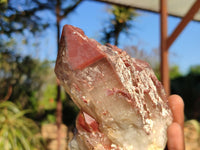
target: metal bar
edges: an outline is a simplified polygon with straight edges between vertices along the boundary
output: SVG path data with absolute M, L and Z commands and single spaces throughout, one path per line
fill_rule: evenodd
M 169 48 L 176 39 L 180 33 L 181 33 L 188 23 L 192 20 L 194 16 L 200 8 L 200 0 L 196 0 L 196 1 L 187 13 L 183 18 L 179 24 L 170 36 L 168 37 L 167 42 L 167 49 L 169 49 Z
M 160 54 L 161 64 L 160 68 L 161 76 L 161 81 L 163 85 L 167 95 L 167 97 L 170 93 L 170 87 L 169 74 L 168 57 L 167 40 L 167 19 L 168 15 L 167 8 L 167 0 L 160 0 L 160 19 L 161 39 Z

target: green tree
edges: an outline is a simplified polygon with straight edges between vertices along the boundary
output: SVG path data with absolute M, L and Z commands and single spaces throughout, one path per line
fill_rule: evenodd
M 189 74 L 200 74 L 200 65 L 194 65 L 196 66 L 191 66 L 189 70 Z
M 50 62 L 46 61 L 41 62 L 40 60 L 34 59 L 28 56 L 24 57 L 24 58 L 19 55 L 14 54 L 14 52 L 8 51 L 1 51 L 0 58 L 1 56 L 0 73 L 0 88 L 2 89 L 0 93 L 0 98 L 2 98 L 6 96 L 7 90 L 11 85 L 13 89 L 12 95 L 10 96 L 15 102 L 19 102 L 22 108 L 29 108 L 34 107 L 32 108 L 33 110 L 37 109 L 33 105 L 34 101 L 31 102 L 31 97 L 38 97 L 34 94 L 40 94 L 40 90 L 42 86 L 45 82 L 48 77 L 47 75 L 51 68 L 50 66 Z
M 44 100 L 46 96 L 44 92 L 46 88 L 49 84 L 55 84 L 55 78 L 52 66 L 52 63 L 46 60 L 42 61 L 38 59 L 34 59 L 29 56 L 24 57 L 16 53 L 12 50 L 15 46 L 15 42 L 8 41 L 3 44 L 2 45 L 3 41 L 0 41 L 0 55 L 0 97 L 1 101 L 5 101 L 9 99 L 18 105 L 22 109 L 31 109 L 32 111 L 27 115 L 36 121 L 40 122 L 47 117 L 47 109 L 42 107 L 41 106 L 41 101 L 45 101 Z M 48 112 L 55 113 L 55 106 L 52 110 L 48 110 Z M 51 98 L 56 99 L 53 95 Z
M 174 65 L 170 67 L 170 78 L 171 80 L 177 78 L 177 77 L 181 77 L 182 75 L 179 69 L 179 66 L 175 65 Z
M 44 28 L 48 27 L 48 22 L 41 18 L 43 16 L 40 16 L 38 12 L 41 12 L 50 9 L 50 5 L 46 5 L 49 3 L 51 3 L 51 1 L 49 1 L 45 3 L 41 1 L 37 0 L 23 0 L 21 1 L 9 1 L 2 3 L 0 3 L 0 34 L 2 34 L 10 36 L 14 33 L 23 33 L 24 30 L 28 30 L 32 33 L 34 33 L 38 31 L 42 31 Z
M 7 101 L 5 102 L 0 102 L 0 149 L 5 150 L 31 150 L 40 149 L 40 150 L 44 149 L 42 140 L 39 134 L 39 130 L 40 131 L 38 127 L 33 120 L 29 119 L 24 116 L 29 111 L 27 110 L 21 110 L 13 103 Z
M 178 94 L 183 98 L 185 105 L 185 114 L 187 119 L 198 119 L 196 120 L 200 121 L 200 113 L 199 109 L 200 105 L 200 73 L 198 73 L 198 66 L 192 66 L 188 74 L 177 77 L 171 80 L 171 93 L 174 94 Z
M 126 7 L 120 6 L 116 6 L 114 5 L 108 10 L 111 14 L 110 20 L 109 20 L 107 24 L 108 24 L 103 30 L 103 35 L 102 39 L 101 39 L 103 43 L 112 43 L 112 41 L 114 45 L 118 45 L 119 41 L 119 37 L 121 33 L 129 34 L 129 30 L 133 27 L 132 22 L 138 15 L 138 14 L 134 9 Z
M 10 37 L 15 33 L 20 33 L 24 34 L 27 30 L 32 33 L 36 33 L 39 31 L 44 31 L 42 30 L 50 25 L 56 25 L 57 31 L 57 44 L 59 49 L 60 24 L 60 22 L 70 14 L 80 4 L 82 0 L 73 0 L 68 1 L 68 0 L 63 1 L 59 0 L 49 0 L 45 1 L 41 0 L 23 0 L 18 2 L 14 1 L 8 1 L 8 3 L 0 3 L 0 23 L 1 35 L 6 35 Z M 62 121 L 62 114 L 61 93 L 61 89 L 59 85 L 57 87 L 57 113 L 57 125 L 60 130 L 60 125 Z M 38 85 L 31 79 L 34 72 L 28 68 L 24 69 L 23 66 L 17 65 L 17 69 L 21 69 L 23 71 L 28 73 L 19 79 L 26 79 L 26 85 Z M 31 89 L 27 92 L 22 91 L 24 90 L 20 90 L 21 94 L 21 99 L 27 99 L 23 95 L 28 93 L 28 102 L 30 101 L 33 103 L 38 100 L 35 97 L 39 92 L 35 90 Z M 30 65 L 36 63 L 31 61 L 30 57 L 22 58 L 20 57 L 16 60 L 20 65 L 23 61 L 23 65 L 29 65 L 30 68 L 34 66 Z M 51 22 L 45 18 L 48 12 L 56 18 L 55 21 L 50 20 Z M 38 69 L 33 71 L 39 71 Z M 5 75 L 5 72 L 1 74 Z M 61 138 L 58 136 L 58 140 Z M 25 87 L 21 86 L 23 89 Z M 57 133 L 59 134 L 59 129 Z M 15 89 L 13 93 L 16 91 Z M 9 52 L 13 53 L 12 51 Z M 58 148 L 59 150 L 59 143 Z M 16 63 L 13 64 L 16 65 Z

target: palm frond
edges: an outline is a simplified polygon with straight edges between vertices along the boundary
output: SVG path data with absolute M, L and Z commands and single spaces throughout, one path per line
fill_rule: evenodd
M 29 110 L 20 110 L 14 103 L 7 101 L 0 103 L 0 149 L 7 150 L 32 150 L 36 147 L 40 147 L 41 150 L 42 148 L 39 137 L 35 136 L 39 131 L 38 127 L 33 120 L 32 120 L 24 116 L 31 111 Z

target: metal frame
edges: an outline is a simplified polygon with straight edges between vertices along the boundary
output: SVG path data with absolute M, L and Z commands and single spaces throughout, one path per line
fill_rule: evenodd
M 170 86 L 169 73 L 169 69 L 168 58 L 169 48 L 173 43 L 186 26 L 193 18 L 194 16 L 200 8 L 200 0 L 196 0 L 196 1 L 190 9 L 182 19 L 170 36 L 167 36 L 167 19 L 168 15 L 167 10 L 167 0 L 160 0 L 160 14 L 161 38 L 160 44 L 161 44 L 160 50 L 161 52 L 161 57 L 160 55 L 161 61 L 161 82 L 162 82 L 168 96 L 169 94 L 170 96 Z

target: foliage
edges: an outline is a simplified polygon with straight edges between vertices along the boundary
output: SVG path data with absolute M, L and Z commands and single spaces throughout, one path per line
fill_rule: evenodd
M 56 79 L 51 62 L 44 60 L 34 59 L 30 54 L 27 56 L 23 56 L 16 45 L 20 42 L 12 38 L 13 37 L 21 33 L 24 36 L 31 35 L 26 32 L 33 34 L 37 33 L 42 31 L 50 25 L 56 25 L 56 21 L 60 21 L 66 17 L 79 5 L 82 0 L 63 0 L 65 1 L 57 0 L 45 0 L 47 1 L 39 0 L 22 0 L 20 1 L 1 1 L 0 6 L 0 76 L 0 99 L 5 100 L 9 98 L 15 103 L 22 109 L 32 109 L 31 113 L 25 115 L 41 123 L 48 122 L 55 122 L 56 98 L 56 87 L 55 83 Z M 26 37 L 22 42 L 22 47 L 26 46 L 30 40 L 34 40 L 34 38 Z M 68 105 L 67 102 L 65 104 L 68 110 L 73 110 L 72 105 Z M 65 94 L 63 91 L 61 94 L 61 99 L 64 100 L 65 98 Z M 31 48 L 35 49 L 38 48 L 31 45 Z M 64 116 L 71 116 L 71 112 Z M 53 22 L 52 18 L 56 18 Z M 58 34 L 58 38 L 60 34 L 59 31 Z M 58 27 L 58 31 L 61 30 Z
M 67 0 L 54 0 L 54 1 L 57 5 L 56 7 L 55 5 L 53 6 L 57 8 L 54 9 L 59 9 L 59 13 L 60 11 L 59 15 L 57 11 L 56 13 L 57 17 L 58 17 L 57 19 L 61 20 L 67 17 L 70 13 L 74 11 L 78 5 L 83 1 L 81 0 L 69 0 L 71 1 Z
M 15 41 L 13 40 L 8 42 L 2 43 L 2 40 L 0 43 L 2 45 L 0 48 L 0 91 L 0 100 L 2 100 L 8 92 L 9 87 L 11 86 L 13 90 L 11 94 L 10 98 L 15 100 L 11 100 L 18 105 L 22 109 L 32 109 L 31 113 L 25 115 L 33 119 L 39 123 L 55 123 L 56 105 L 56 86 L 55 82 L 56 80 L 55 75 L 53 71 L 53 68 L 50 62 L 46 60 L 42 61 L 37 59 L 34 59 L 29 56 L 22 57 L 21 55 L 17 54 L 10 49 L 15 46 Z M 63 121 L 69 125 L 73 124 L 75 117 L 76 119 L 77 111 L 76 106 L 70 101 L 65 99 L 66 95 L 63 90 L 61 93 L 61 98 L 63 102 L 64 113 L 63 117 Z
M 192 74 L 200 74 L 200 65 L 195 65 L 197 66 L 191 66 L 189 70 L 189 73 Z
M 187 119 L 195 119 L 200 120 L 200 114 L 199 110 L 200 104 L 200 74 L 195 73 L 192 71 L 187 74 L 188 75 L 178 77 L 171 80 L 171 93 L 174 94 L 178 94 L 183 98 L 185 105 L 185 114 Z
M 28 30 L 34 33 L 38 31 L 42 31 L 44 28 L 48 27 L 48 22 L 45 22 L 38 14 L 45 10 L 49 8 L 49 5 L 44 5 L 46 4 L 41 1 L 41 2 L 38 0 L 24 0 L 20 1 L 7 1 L 7 3 L 0 3 L 0 24 L 1 34 L 5 34 L 9 36 L 11 36 L 12 33 L 21 32 L 21 34 L 24 30 Z
M 52 20 L 46 19 L 47 15 L 45 14 L 54 14 L 59 16 L 58 20 L 62 20 L 64 18 L 71 12 L 75 9 L 82 0 L 69 0 L 71 1 L 65 0 L 64 1 L 58 0 L 45 0 L 47 1 L 39 0 L 21 0 L 19 1 L 5 1 L 7 2 L 2 1 L 0 4 L 0 28 L 1 34 L 5 34 L 9 36 L 13 33 L 17 32 L 22 33 L 26 30 L 30 31 L 32 33 L 39 32 L 37 31 L 42 31 L 50 25 L 52 24 Z M 60 8 L 60 14 L 57 14 L 56 9 L 56 8 L 59 4 Z M 54 26 L 57 22 L 53 22 Z
M 42 120 L 40 120 L 42 124 L 47 123 L 55 123 L 56 121 L 56 116 L 55 118 L 56 110 L 56 93 L 57 87 L 55 83 L 47 83 L 49 82 L 48 80 L 46 85 L 45 83 L 44 90 L 42 93 L 42 95 L 39 99 L 39 108 L 37 109 L 43 110 L 40 116 Z M 61 94 L 61 99 L 63 103 L 68 103 L 68 101 L 66 101 L 65 94 L 66 94 L 62 89 Z M 65 114 L 64 117 L 70 115 L 72 114 Z M 38 116 L 34 118 L 38 120 Z M 54 80 L 55 82 L 55 77 Z
M 22 108 L 24 108 L 29 105 L 30 105 L 30 102 L 28 102 L 28 99 L 34 101 L 34 97 L 41 93 L 38 91 L 39 92 L 35 92 L 40 89 L 43 83 L 45 82 L 46 74 L 48 74 L 48 70 L 50 67 L 50 65 L 48 61 L 41 62 L 38 60 L 30 58 L 32 57 L 27 56 L 23 58 L 17 55 L 17 56 L 12 53 L 12 52 L 7 51 L 1 53 L 2 61 L 0 68 L 1 72 L 0 81 L 0 88 L 4 90 L 1 91 L 1 98 L 3 94 L 4 96 L 7 90 L 7 87 L 11 85 L 13 88 L 13 92 L 11 96 L 11 100 L 12 98 L 21 103 Z M 32 105 L 33 109 L 37 106 Z
M 179 67 L 180 66 L 174 65 L 170 67 L 170 79 L 174 79 L 178 77 L 181 77 L 182 75 L 179 69 Z
M 121 33 L 126 33 L 128 36 L 129 32 L 129 31 L 132 27 L 133 26 L 131 21 L 133 21 L 138 15 L 138 14 L 134 9 L 121 6 L 117 6 L 113 5 L 108 11 L 112 14 L 110 19 L 107 24 L 103 30 L 103 35 L 102 39 L 101 39 L 103 43 L 114 43 L 114 45 L 118 45 L 119 37 Z
M 49 110 L 57 108 L 56 107 L 56 100 L 55 102 L 56 96 L 56 84 L 54 83 L 55 84 L 51 83 L 53 84 L 48 84 L 46 85 L 44 90 L 43 93 L 42 97 L 41 97 L 39 102 L 40 108 L 44 108 L 45 110 Z M 61 97 L 63 98 L 63 92 Z
M 42 117 L 44 120 L 44 111 L 46 111 L 42 108 L 40 108 L 40 103 L 47 94 L 43 96 L 43 92 L 44 92 L 47 85 L 55 81 L 55 77 L 51 66 L 51 62 L 47 61 L 48 60 L 41 61 L 37 59 L 34 59 L 29 56 L 28 56 L 23 57 L 9 49 L 13 47 L 9 48 L 9 44 L 14 45 L 11 41 L 5 43 L 0 42 L 0 44 L 2 43 L 2 46 L 0 48 L 0 89 L 0 99 L 4 99 L 5 95 L 7 95 L 9 87 L 12 87 L 12 92 L 10 96 L 10 99 L 19 106 L 23 109 L 30 109 L 33 111 L 27 115 L 35 119 L 37 117 L 39 121 Z
M 43 149 L 42 143 L 39 134 L 39 130 L 38 126 L 34 123 L 34 121 L 30 119 L 25 117 L 24 115 L 30 111 L 26 110 L 20 110 L 14 103 L 7 101 L 5 102 L 1 102 L 0 105 L 0 149 L 7 150 L 28 150 Z
M 7 0 L 0 0 L 0 4 L 7 4 Z

